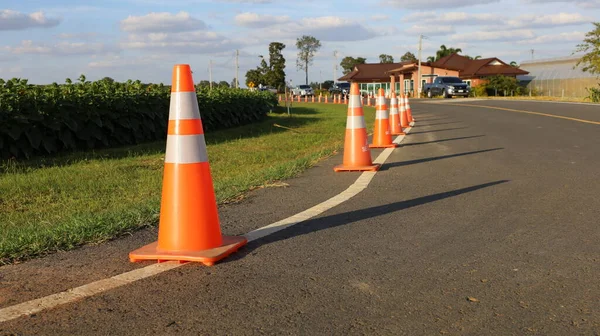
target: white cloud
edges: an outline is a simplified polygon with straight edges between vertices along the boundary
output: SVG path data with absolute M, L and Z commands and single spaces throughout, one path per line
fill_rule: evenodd
M 84 55 L 108 53 L 116 50 L 116 48 L 102 43 L 84 43 L 62 42 L 53 45 L 43 44 L 37 44 L 30 40 L 23 40 L 20 45 L 12 47 L 3 47 L 9 52 L 15 54 L 32 54 L 55 55 Z
M 476 5 L 481 5 L 500 2 L 500 0 L 480 0 L 475 2 L 471 0 L 423 0 L 419 1 L 409 0 L 383 0 L 382 5 L 386 6 L 390 6 L 409 9 L 436 8 L 447 8 L 470 7 Z
M 184 53 L 193 52 L 201 54 L 211 54 L 229 50 L 233 50 L 241 46 L 241 42 L 232 40 L 222 35 L 215 32 L 205 31 L 195 31 L 191 32 L 165 33 L 135 34 L 130 34 L 125 42 L 120 44 L 123 49 L 143 49 L 163 51 L 167 53 Z
M 389 20 L 390 16 L 389 15 L 379 14 L 375 14 L 377 15 L 373 15 L 369 18 L 374 21 L 385 21 Z
M 257 4 L 269 4 L 274 2 L 271 0 L 219 0 L 223 2 L 236 3 Z
M 455 33 L 455 29 L 451 26 L 433 25 L 413 25 L 413 26 L 405 30 L 406 33 L 411 34 L 422 34 L 430 36 L 440 36 L 449 35 Z
M 22 67 L 18 66 L 14 66 L 12 67 L 0 67 L 0 73 L 4 75 L 11 75 L 13 76 L 22 72 Z
M 559 14 L 540 15 L 530 14 L 522 15 L 508 21 L 507 25 L 513 28 L 523 28 L 534 27 L 536 28 L 551 27 L 573 25 L 591 23 L 595 18 L 584 16 L 578 13 L 557 13 Z
M 253 13 L 246 12 L 236 15 L 234 19 L 235 23 L 240 26 L 252 28 L 262 28 L 270 26 L 287 22 L 290 20 L 290 16 L 284 16 L 264 15 Z
M 450 38 L 451 41 L 478 41 L 482 42 L 489 41 L 511 41 L 534 38 L 535 34 L 530 30 L 504 30 L 502 31 L 476 31 L 465 33 L 452 35 Z
M 164 61 L 166 59 L 166 55 L 152 55 L 141 57 L 124 57 L 120 55 L 111 55 L 101 60 L 89 62 L 87 67 L 93 68 L 106 69 L 110 69 L 135 66 L 133 67 L 145 66 L 155 64 L 160 61 Z
M 406 22 L 411 22 L 418 21 L 423 24 L 443 24 L 470 25 L 488 24 L 496 22 L 501 23 L 506 19 L 498 14 L 480 13 L 450 12 L 438 14 L 435 12 L 428 11 L 430 12 L 418 12 L 412 13 L 402 18 L 402 20 Z
M 157 32 L 179 32 L 197 30 L 206 28 L 206 24 L 201 20 L 192 17 L 189 13 L 181 11 L 180 13 L 174 14 L 166 12 L 156 13 L 153 12 L 143 16 L 130 16 L 120 22 L 121 30 L 128 32 L 144 32 L 148 33 Z
M 585 32 L 565 32 L 565 33 L 542 35 L 532 39 L 528 39 L 519 41 L 517 43 L 526 45 L 533 44 L 543 44 L 547 43 L 550 44 L 554 44 L 558 42 L 579 42 L 583 40 L 585 36 Z
M 96 37 L 98 34 L 94 32 L 88 32 L 86 33 L 62 33 L 57 35 L 58 38 L 63 39 L 87 39 Z
M 36 12 L 29 14 L 27 14 L 7 9 L 0 10 L 0 31 L 5 30 L 22 30 L 32 28 L 48 28 L 57 26 L 60 22 L 60 19 L 49 18 L 42 12 Z
M 311 35 L 323 42 L 342 41 L 358 41 L 370 39 L 379 36 L 383 36 L 397 32 L 395 28 L 378 27 L 377 30 L 367 27 L 353 20 L 334 16 L 325 16 L 321 17 L 312 17 L 275 25 L 257 32 L 253 37 L 263 41 L 265 40 L 293 38 L 294 39 L 302 35 Z
M 546 4 L 554 2 L 568 3 L 572 3 L 577 5 L 583 8 L 600 8 L 600 0 L 591 0 L 587 1 L 575 0 L 525 0 L 526 3 L 533 3 Z

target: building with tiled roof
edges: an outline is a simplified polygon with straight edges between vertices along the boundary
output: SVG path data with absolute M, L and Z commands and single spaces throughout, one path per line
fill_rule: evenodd
M 529 74 L 525 70 L 509 65 L 497 58 L 490 58 L 474 60 L 456 53 L 442 58 L 435 62 L 421 62 L 421 83 L 414 83 L 414 79 L 418 76 L 419 66 L 417 62 L 406 62 L 383 64 L 359 64 L 349 73 L 339 78 L 340 81 L 357 82 L 361 84 L 361 92 L 366 93 L 376 92 L 381 86 L 389 93 L 393 81 L 397 93 L 402 93 L 414 96 L 414 92 L 420 92 L 420 88 L 426 83 L 431 83 L 436 76 L 455 76 L 462 79 L 471 86 L 477 86 L 488 77 L 496 75 L 502 75 L 514 77 Z

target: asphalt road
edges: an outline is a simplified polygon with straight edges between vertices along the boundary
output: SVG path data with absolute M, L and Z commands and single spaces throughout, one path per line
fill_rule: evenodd
M 149 334 L 256 335 L 600 335 L 600 189 L 600 125 L 506 110 L 522 110 L 600 122 L 600 106 L 486 101 L 458 102 L 482 107 L 411 101 L 417 124 L 400 148 L 396 149 L 365 191 L 315 218 L 253 242 L 222 263 L 210 268 L 193 263 L 80 301 L 0 324 L 0 335 L 145 335 Z M 58 254 L 19 265 L 0 268 L 0 308 L 19 303 L 151 264 L 130 264 L 126 253 L 156 239 L 156 231 L 148 230 L 117 241 Z M 341 161 L 340 154 L 288 182 L 289 186 L 257 190 L 242 202 L 219 209 L 225 234 L 242 234 L 300 212 L 346 189 L 359 173 L 333 173 L 332 167 Z

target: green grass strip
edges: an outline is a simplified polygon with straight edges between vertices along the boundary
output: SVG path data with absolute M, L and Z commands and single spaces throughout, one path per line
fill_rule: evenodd
M 92 152 L 73 153 L 57 157 L 24 162 L 5 161 L 0 164 L 0 264 L 13 263 L 61 250 L 69 250 L 85 244 L 100 243 L 151 225 L 158 225 L 165 142 L 161 141 L 142 145 Z M 346 105 L 294 103 L 289 117 L 281 108 L 260 123 L 206 134 L 208 153 L 217 200 L 220 204 L 235 200 L 249 190 L 297 175 L 320 160 L 333 154 L 343 147 L 347 110 Z M 365 107 L 367 125 L 371 130 L 374 120 L 374 108 Z

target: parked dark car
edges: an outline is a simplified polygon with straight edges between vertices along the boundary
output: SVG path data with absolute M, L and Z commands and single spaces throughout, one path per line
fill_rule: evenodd
M 335 83 L 329 90 L 330 94 L 341 94 L 344 96 L 345 96 L 349 95 L 350 91 L 350 83 Z
M 450 98 L 454 96 L 460 96 L 469 97 L 470 87 L 458 77 L 444 76 L 439 76 L 431 83 L 425 84 L 423 89 L 428 98 L 440 95 L 445 98 Z

